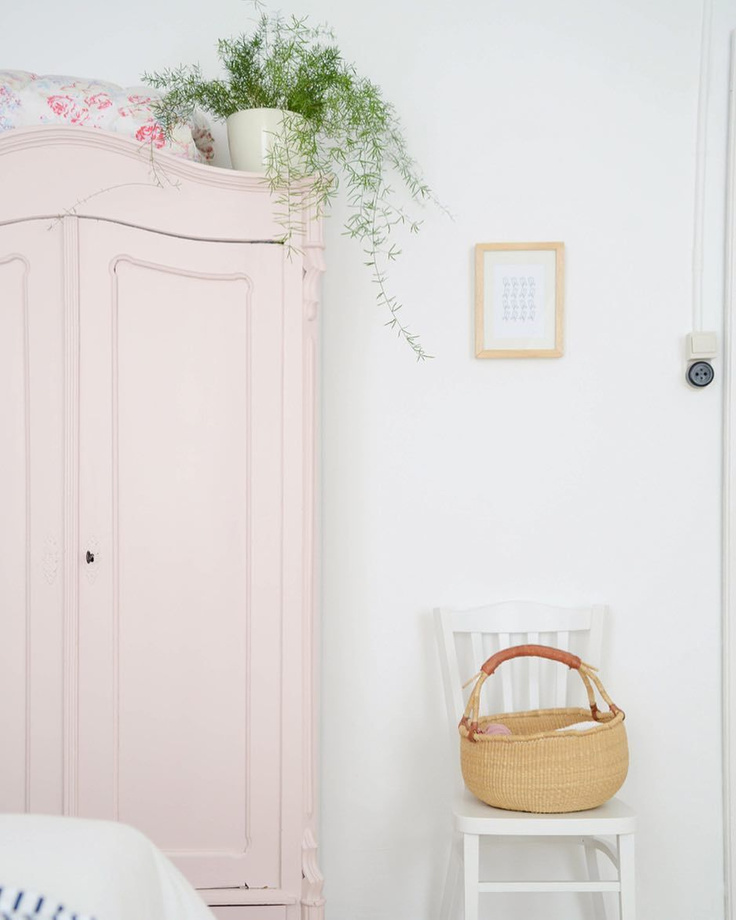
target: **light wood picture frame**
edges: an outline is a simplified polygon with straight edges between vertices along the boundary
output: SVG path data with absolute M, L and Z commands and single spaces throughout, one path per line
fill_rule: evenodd
M 564 242 L 543 242 L 539 243 L 480 243 L 475 246 L 475 350 L 477 358 L 532 358 L 559 357 L 563 356 L 564 274 Z

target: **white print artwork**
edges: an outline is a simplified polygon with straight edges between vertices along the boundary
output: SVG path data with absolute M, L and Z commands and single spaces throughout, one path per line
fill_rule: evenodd
M 500 264 L 493 267 L 493 316 L 494 338 L 542 338 L 545 332 L 545 290 L 544 267 L 537 264 Z

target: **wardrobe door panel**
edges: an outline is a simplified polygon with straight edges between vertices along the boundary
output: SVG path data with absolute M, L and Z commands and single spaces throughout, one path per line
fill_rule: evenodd
M 198 887 L 239 885 L 279 887 L 281 544 L 282 246 L 196 242 L 90 220 L 81 225 L 80 365 L 81 369 L 80 438 L 80 553 L 88 560 L 80 589 L 78 809 L 81 815 L 114 818 L 139 827 L 170 855 Z
M 64 472 L 63 436 L 64 401 L 62 275 L 62 227 L 44 220 L 0 227 L 0 499 L 0 719 L 3 753 L 0 774 L 0 811 L 43 811 L 50 813 L 62 811 L 62 710 L 63 576 L 62 571 L 63 517 L 62 487 Z

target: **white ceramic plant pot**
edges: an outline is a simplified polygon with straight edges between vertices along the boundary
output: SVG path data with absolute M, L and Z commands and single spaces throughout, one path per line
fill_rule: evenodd
M 281 109 L 262 108 L 238 111 L 226 119 L 230 156 L 234 169 L 255 172 L 265 172 L 268 154 L 282 131 L 284 113 Z

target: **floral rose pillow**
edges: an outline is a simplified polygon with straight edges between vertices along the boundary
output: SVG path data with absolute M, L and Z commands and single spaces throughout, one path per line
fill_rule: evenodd
M 127 89 L 108 82 L 64 76 L 38 75 L 25 71 L 0 71 L 0 130 L 41 125 L 78 125 L 120 133 L 177 155 L 200 162 L 211 160 L 214 154 L 212 136 L 204 119 L 194 119 L 191 125 L 178 127 L 168 141 L 152 113 L 152 106 L 157 97 L 146 89 Z

